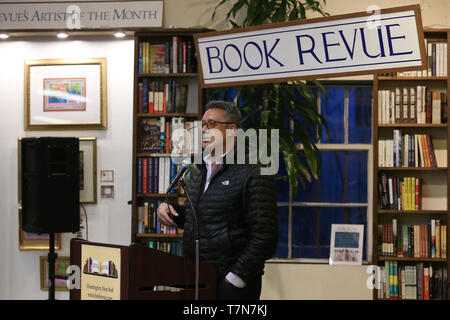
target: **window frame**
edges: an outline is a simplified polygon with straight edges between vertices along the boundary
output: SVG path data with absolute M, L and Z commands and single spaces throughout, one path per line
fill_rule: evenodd
M 320 82 L 325 87 L 345 87 L 344 102 L 344 143 L 321 143 L 321 137 L 319 137 L 316 145 L 319 150 L 330 151 L 367 151 L 367 203 L 351 203 L 303 202 L 293 201 L 292 188 L 289 183 L 289 200 L 284 202 L 277 202 L 277 207 L 288 207 L 288 258 L 272 258 L 266 262 L 271 263 L 317 264 L 329 264 L 329 259 L 309 258 L 292 258 L 293 222 L 293 207 L 365 207 L 367 211 L 367 218 L 365 234 L 366 258 L 362 263 L 364 265 L 371 264 L 372 260 L 373 230 L 373 193 L 372 191 L 373 185 L 373 97 L 372 96 L 371 109 L 372 118 L 370 126 L 371 140 L 368 144 L 358 143 L 348 143 L 349 131 L 349 88 L 360 87 L 368 87 L 373 88 L 373 81 L 351 81 L 329 80 Z M 318 112 L 321 113 L 321 93 L 317 97 Z M 297 150 L 303 150 L 301 143 L 296 143 Z M 291 119 L 290 129 L 294 131 L 294 123 Z

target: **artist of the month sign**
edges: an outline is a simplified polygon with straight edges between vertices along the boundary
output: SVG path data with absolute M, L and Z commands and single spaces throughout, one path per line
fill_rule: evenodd
M 203 87 L 212 87 L 302 79 L 376 73 L 386 71 L 423 69 L 426 64 L 423 30 L 419 5 L 412 5 L 381 10 L 374 19 L 373 13 L 364 12 L 291 22 L 217 32 L 205 33 L 195 35 L 196 48 Z
M 43 29 L 47 30 L 58 29 L 106 29 L 127 28 L 148 27 L 162 27 L 163 5 L 163 1 L 133 1 L 129 2 L 121 1 L 100 1 L 98 2 L 75 2 L 71 3 L 67 2 L 37 3 L 16 3 L 0 4 L 0 30 L 35 30 Z

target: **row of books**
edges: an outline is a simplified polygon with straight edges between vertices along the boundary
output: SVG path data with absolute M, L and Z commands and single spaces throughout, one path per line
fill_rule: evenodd
M 110 260 L 111 261 L 104 261 L 100 264 L 101 263 L 97 260 L 92 258 L 93 257 L 88 257 L 90 258 L 87 258 L 84 265 L 83 270 L 84 273 L 94 273 L 101 274 L 113 277 L 117 277 L 118 276 L 118 272 L 114 262 Z
M 196 72 L 196 66 L 195 49 L 192 41 L 183 39 L 178 36 L 173 36 L 170 40 L 157 44 L 151 44 L 147 41 L 143 41 L 139 42 L 138 70 L 139 74 L 160 73 L 191 73 Z
M 186 113 L 188 97 L 188 84 L 173 80 L 167 81 L 150 81 L 146 77 L 138 84 L 139 92 L 138 109 L 139 113 L 146 113 L 150 114 L 157 113 Z
M 398 226 L 397 219 L 392 219 L 392 224 L 386 225 L 378 225 L 378 236 L 379 242 L 378 250 L 380 256 L 402 257 L 419 258 L 440 258 L 445 259 L 447 256 L 447 243 L 446 238 L 447 226 L 442 224 L 441 220 L 435 219 L 428 220 L 427 224 L 419 225 L 405 225 Z
M 425 45 L 427 57 L 427 68 L 422 70 L 407 71 L 395 73 L 385 73 L 381 75 L 387 76 L 408 77 L 415 77 L 438 76 L 442 76 L 446 77 L 448 73 L 447 43 L 445 42 L 431 41 L 425 38 Z
M 402 129 L 393 129 L 393 139 L 379 139 L 378 144 L 378 165 L 381 167 L 438 167 L 438 161 L 431 136 L 428 134 L 406 134 L 402 135 Z
M 138 233 L 145 233 L 168 234 L 176 234 L 176 228 L 166 226 L 161 224 L 158 219 L 157 214 L 157 209 L 161 202 L 162 201 L 150 202 L 146 201 L 143 205 L 137 207 L 138 211 Z
M 182 254 L 182 243 L 178 242 L 172 242 L 153 241 L 149 241 L 149 247 L 158 250 L 176 255 L 181 256 Z
M 395 261 L 385 261 L 384 266 L 378 267 L 377 271 L 378 275 L 377 282 L 377 295 L 379 299 L 422 299 L 426 300 L 433 299 L 447 299 L 447 271 L 446 267 L 433 264 L 418 263 L 414 265 L 402 265 Z
M 382 172 L 379 178 L 379 194 L 381 195 L 379 198 L 379 208 L 383 210 L 404 210 L 408 211 L 413 210 L 422 210 L 422 191 L 423 179 L 416 177 L 401 177 L 403 178 L 389 176 Z
M 378 123 L 382 124 L 405 123 L 417 123 L 421 124 L 428 123 L 438 124 L 447 122 L 447 93 L 443 91 L 434 89 L 430 89 L 425 86 L 417 86 L 415 87 L 396 87 L 395 89 L 378 91 Z
M 137 194 L 165 194 L 168 187 L 175 176 L 177 171 L 177 165 L 172 161 L 171 157 L 137 157 Z M 170 193 L 174 193 L 173 189 Z
M 139 126 L 139 136 L 138 153 L 162 153 L 176 155 L 189 155 L 198 152 L 201 147 L 201 121 L 188 121 L 183 117 L 172 117 L 171 120 L 166 120 L 166 117 L 162 117 L 158 118 L 148 118 L 140 119 Z

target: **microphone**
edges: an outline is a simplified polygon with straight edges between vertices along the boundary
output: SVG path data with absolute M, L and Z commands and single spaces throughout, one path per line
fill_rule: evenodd
M 189 170 L 190 161 L 189 161 L 185 159 L 185 160 L 182 161 L 182 165 L 181 167 L 170 184 L 166 192 L 166 194 L 170 192 L 173 187 L 181 178 L 186 171 Z

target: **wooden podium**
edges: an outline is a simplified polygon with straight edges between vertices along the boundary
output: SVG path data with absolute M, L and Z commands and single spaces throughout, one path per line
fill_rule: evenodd
M 79 266 L 81 288 L 70 290 L 70 300 L 79 300 L 88 296 L 99 299 L 114 299 L 107 293 L 115 291 L 116 297 L 122 300 L 194 300 L 195 294 L 195 259 L 185 258 L 162 252 L 145 246 L 141 244 L 133 244 L 129 246 L 114 245 L 90 242 L 78 239 L 72 239 L 70 250 L 70 264 Z M 200 263 L 198 296 L 200 300 L 216 299 L 217 272 L 215 266 L 204 263 Z M 93 281 L 90 285 L 87 281 Z

